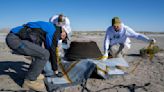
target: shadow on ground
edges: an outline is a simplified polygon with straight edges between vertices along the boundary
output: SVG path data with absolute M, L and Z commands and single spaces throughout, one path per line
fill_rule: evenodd
M 0 61 L 0 76 L 3 75 L 9 75 L 13 80 L 14 81 L 20 86 L 22 86 L 23 81 L 28 68 L 29 64 L 22 61 Z
M 127 54 L 127 56 L 131 56 L 140 57 L 142 56 L 139 54 Z

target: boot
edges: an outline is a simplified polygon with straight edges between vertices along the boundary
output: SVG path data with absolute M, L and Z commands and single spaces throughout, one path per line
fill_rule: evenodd
M 44 83 L 42 83 L 36 80 L 36 81 L 25 80 L 23 86 L 22 87 L 28 90 L 31 89 L 37 91 L 42 91 L 46 88 L 45 87 Z
M 37 80 L 43 80 L 45 78 L 43 74 L 40 74 L 37 78 Z

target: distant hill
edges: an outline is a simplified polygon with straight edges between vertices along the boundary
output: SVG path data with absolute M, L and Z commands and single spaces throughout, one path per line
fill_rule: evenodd
M 105 34 L 105 31 L 100 31 L 102 30 L 98 31 L 73 31 L 74 34 Z M 164 32 L 150 32 L 144 31 L 146 32 L 141 31 L 137 31 L 137 32 L 145 34 L 164 34 Z M 2 28 L 4 29 L 0 29 L 0 33 L 8 33 L 10 29 L 11 28 Z
M 8 33 L 10 29 L 8 28 L 2 28 L 4 29 L 0 29 L 0 33 Z
M 73 31 L 73 34 L 76 34 L 74 35 L 79 34 L 84 34 L 82 35 L 86 34 L 87 35 L 88 34 L 93 35 L 98 34 L 102 35 L 105 34 L 105 31 Z M 164 34 L 164 32 L 145 32 L 137 31 L 138 33 L 147 34 Z

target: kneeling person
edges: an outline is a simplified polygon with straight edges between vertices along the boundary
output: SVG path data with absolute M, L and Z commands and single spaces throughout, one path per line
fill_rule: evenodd
M 119 18 L 118 17 L 114 17 L 112 20 L 112 26 L 110 26 L 107 28 L 105 37 L 104 42 L 104 59 L 105 61 L 108 57 L 108 54 L 112 56 L 113 57 L 122 57 L 122 54 L 126 53 L 127 50 L 130 49 L 130 39 L 128 38 L 135 38 L 139 40 L 141 40 L 147 42 L 155 42 L 155 39 L 151 39 L 146 36 L 142 34 L 136 33 L 134 30 L 127 26 L 123 24 Z

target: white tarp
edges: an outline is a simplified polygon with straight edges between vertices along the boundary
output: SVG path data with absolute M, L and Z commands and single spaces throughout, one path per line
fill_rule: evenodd
M 99 64 L 104 64 L 111 67 L 120 66 L 129 67 L 128 63 L 127 62 L 124 58 L 110 58 L 112 59 L 102 60 L 97 60 L 91 59 L 87 59 L 88 61 L 92 61 L 94 63 L 98 65 Z
M 122 70 L 117 68 L 117 66 L 124 67 L 128 68 L 129 66 L 127 62 L 128 61 L 124 61 L 126 60 L 122 58 L 110 58 L 112 59 L 108 59 L 104 61 L 102 60 L 87 59 L 83 60 L 86 61 L 90 61 L 96 64 L 97 68 L 97 71 L 98 75 L 99 75 L 106 79 L 109 78 L 110 75 L 114 75 L 125 74 L 125 71 Z

